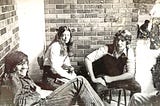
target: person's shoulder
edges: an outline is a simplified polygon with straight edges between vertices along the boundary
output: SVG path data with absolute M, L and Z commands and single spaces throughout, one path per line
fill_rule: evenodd
M 60 46 L 59 42 L 54 42 L 53 44 L 52 42 L 51 48 L 60 48 Z
M 108 45 L 104 45 L 100 47 L 98 48 L 100 49 L 108 49 L 109 46 Z
M 59 42 L 53 42 L 51 46 L 56 46 L 60 45 Z

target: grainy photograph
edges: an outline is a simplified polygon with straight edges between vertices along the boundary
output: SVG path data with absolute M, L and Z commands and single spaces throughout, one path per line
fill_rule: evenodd
M 160 106 L 160 0 L 0 0 L 0 106 Z

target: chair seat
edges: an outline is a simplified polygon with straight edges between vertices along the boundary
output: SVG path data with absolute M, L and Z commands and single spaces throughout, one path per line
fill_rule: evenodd
M 111 101 L 117 102 L 117 106 L 120 106 L 120 104 L 122 104 L 121 101 L 122 92 L 123 92 L 123 96 L 124 96 L 124 103 L 123 104 L 124 106 L 127 106 L 127 95 L 126 95 L 126 90 L 125 89 L 115 89 L 115 88 L 110 88 L 110 89 L 108 89 L 108 92 L 107 95 L 105 94 L 103 96 L 105 96 L 104 98 L 106 98 L 106 96 L 109 96 L 109 98 L 105 100 L 110 104 L 111 103 Z M 118 91 L 118 100 L 113 99 L 112 95 L 114 94 L 112 93 L 114 90 L 117 90 Z M 106 93 L 105 91 L 104 93 Z M 102 98 L 103 98 L 103 97 Z

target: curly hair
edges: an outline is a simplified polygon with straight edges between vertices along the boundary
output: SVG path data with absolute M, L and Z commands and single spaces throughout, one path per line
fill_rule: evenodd
M 7 73 L 13 73 L 14 71 L 14 69 L 18 63 L 19 65 L 20 61 L 21 63 L 23 59 L 26 59 L 28 62 L 28 56 L 22 52 L 20 51 L 16 51 L 12 52 L 6 55 L 6 56 L 4 60 L 5 64 L 5 68 L 4 72 Z
M 28 56 L 22 52 L 20 51 L 14 51 L 12 52 L 11 52 L 5 56 L 4 60 L 5 64 L 5 68 L 4 71 L 1 76 L 0 80 L 0 84 L 3 84 L 4 80 L 4 78 L 6 78 L 7 77 L 12 85 L 12 80 L 11 73 L 14 73 L 15 72 L 14 68 L 15 68 L 17 64 L 21 63 L 24 59 L 28 61 Z M 28 74 L 25 76 L 28 77 Z
M 119 38 L 120 37 L 124 39 L 125 40 L 127 45 L 131 43 L 132 37 L 131 33 L 127 30 L 120 30 L 115 34 L 113 42 L 115 45 L 116 42 Z

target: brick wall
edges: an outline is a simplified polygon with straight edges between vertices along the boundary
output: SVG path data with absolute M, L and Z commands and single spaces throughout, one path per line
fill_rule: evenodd
M 3 59 L 6 55 L 6 54 L 12 50 L 17 49 L 19 44 L 18 45 L 19 37 L 18 33 L 19 29 L 17 21 L 18 20 L 16 12 L 16 5 L 14 0 L 0 0 L 0 75 L 4 67 L 4 63 Z
M 85 56 L 92 51 L 98 47 L 107 43 L 112 43 L 113 37 L 113 36 L 119 28 L 120 29 L 126 29 L 130 31 L 133 35 L 132 46 L 135 47 L 136 41 L 136 35 L 137 31 L 136 31 L 138 19 L 138 12 L 140 9 L 142 14 L 144 9 L 146 10 L 150 8 L 154 1 L 155 0 L 100 0 L 45 0 L 45 18 L 46 32 L 46 36 L 47 44 L 49 44 L 56 34 L 55 29 L 62 25 L 66 25 L 70 27 L 72 31 L 74 42 L 74 50 L 75 56 L 71 58 L 72 60 L 73 65 L 82 65 L 84 62 L 84 56 Z

